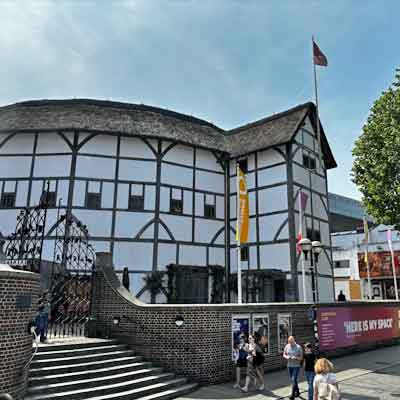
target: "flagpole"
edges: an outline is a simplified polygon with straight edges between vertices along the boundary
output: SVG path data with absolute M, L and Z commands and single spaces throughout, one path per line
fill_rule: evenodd
M 237 164 L 237 265 L 237 276 L 238 304 L 242 304 L 242 290 L 241 267 L 241 245 L 240 241 L 241 241 L 240 218 L 240 192 L 239 181 L 240 175 L 239 168 L 239 164 Z
M 319 115 L 319 107 L 318 88 L 317 79 L 316 66 L 314 58 L 314 47 L 313 49 L 313 59 L 314 79 L 315 95 L 316 113 L 317 119 L 316 123 L 317 127 L 317 137 L 319 149 L 318 154 L 319 156 L 320 168 L 323 169 L 321 150 L 321 143 Z M 312 45 L 314 46 L 314 36 L 312 36 Z
M 390 242 L 388 239 L 391 254 L 391 258 L 392 268 L 394 282 L 395 294 L 395 298 L 397 302 L 399 299 L 398 292 L 397 279 L 395 265 L 394 256 L 394 252 L 392 244 L 392 240 L 391 229 L 390 231 L 389 229 L 388 234 L 390 233 Z
M 302 277 L 303 298 L 303 302 L 305 303 L 307 302 L 306 289 L 305 265 L 303 250 L 300 255 L 301 259 Z M 303 232 L 303 214 L 301 196 L 302 192 L 300 188 L 299 193 L 299 227 L 302 238 Z
M 366 216 L 364 216 L 364 232 L 366 241 L 365 254 L 365 260 L 367 271 L 368 286 L 369 300 L 372 300 L 372 291 L 371 280 L 369 262 L 368 258 L 369 242 L 369 235 L 368 222 L 366 218 Z

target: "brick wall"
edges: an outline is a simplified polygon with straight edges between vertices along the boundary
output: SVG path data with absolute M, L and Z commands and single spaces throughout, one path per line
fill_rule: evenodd
M 96 321 L 97 335 L 118 337 L 129 343 L 135 352 L 164 367 L 173 370 L 182 375 L 188 376 L 201 383 L 217 383 L 231 380 L 234 370 L 231 358 L 232 354 L 231 331 L 232 316 L 236 314 L 268 313 L 270 320 L 270 354 L 266 359 L 265 366 L 266 370 L 281 368 L 284 364 L 278 350 L 278 340 L 277 313 L 291 313 L 293 320 L 293 334 L 302 341 L 312 341 L 313 330 L 312 323 L 306 318 L 309 305 L 294 303 L 239 305 L 146 305 L 135 298 L 122 287 L 110 263 L 112 258 L 106 253 L 97 253 L 98 270 L 95 280 L 93 311 Z M 178 314 L 184 318 L 183 326 L 177 327 L 174 320 Z M 112 322 L 115 316 L 121 319 L 117 327 Z
M 8 266 L 0 265 L 0 393 L 9 393 L 16 399 L 22 399 L 24 394 L 27 380 L 27 369 L 24 367 L 29 360 L 32 353 L 32 337 L 28 333 L 27 329 L 29 321 L 33 318 L 35 312 L 38 299 L 39 289 L 39 276 L 30 272 L 18 271 L 14 270 Z

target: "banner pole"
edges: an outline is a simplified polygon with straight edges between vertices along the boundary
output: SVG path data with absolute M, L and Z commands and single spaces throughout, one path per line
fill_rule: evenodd
M 239 183 L 240 173 L 239 166 L 237 163 L 237 275 L 238 297 L 238 304 L 242 304 L 242 290 L 241 267 L 241 248 L 240 237 L 241 233 L 240 226 L 240 192 Z
M 319 149 L 318 153 L 320 166 L 320 170 L 323 170 L 322 158 L 321 139 L 320 125 L 319 116 L 319 106 L 318 87 L 317 76 L 315 60 L 314 59 L 314 36 L 312 36 L 313 58 L 313 62 L 314 82 L 316 113 L 316 121 L 317 137 Z
M 394 256 L 394 252 L 392 244 L 392 234 L 390 229 L 388 232 L 388 242 L 391 254 L 391 260 L 393 277 L 394 281 L 395 297 L 396 301 L 400 300 L 399 299 L 398 292 L 397 280 L 395 264 Z

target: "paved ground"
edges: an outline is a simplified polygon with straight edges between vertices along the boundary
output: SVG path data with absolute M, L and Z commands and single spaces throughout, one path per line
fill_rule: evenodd
M 393 346 L 367 352 L 353 354 L 332 360 L 335 364 L 343 400 L 400 400 L 400 346 Z M 198 391 L 177 400 L 225 400 L 234 399 L 257 400 L 287 399 L 290 394 L 286 370 L 265 374 L 266 390 L 262 393 L 254 391 L 245 395 L 232 388 L 232 384 L 205 386 Z M 307 400 L 306 385 L 303 381 L 300 387 L 302 391 L 301 397 Z

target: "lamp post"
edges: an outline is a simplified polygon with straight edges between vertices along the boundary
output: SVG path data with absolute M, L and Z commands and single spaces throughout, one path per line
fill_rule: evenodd
M 319 301 L 318 286 L 316 283 L 315 274 L 317 270 L 319 255 L 322 250 L 322 246 L 320 241 L 312 241 L 307 238 L 303 238 L 299 243 L 304 254 L 306 261 L 310 252 L 310 267 L 311 281 L 313 297 L 313 302 L 314 304 Z

